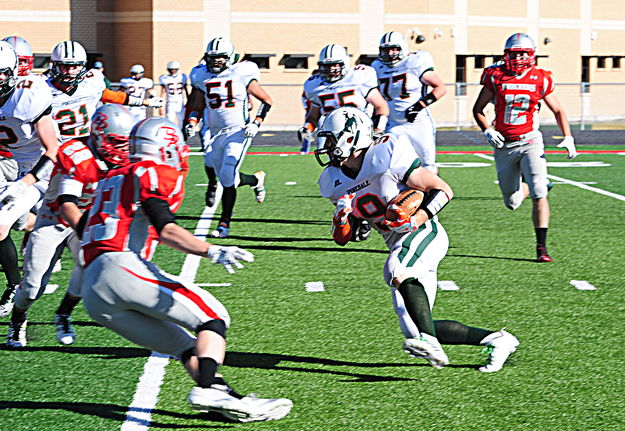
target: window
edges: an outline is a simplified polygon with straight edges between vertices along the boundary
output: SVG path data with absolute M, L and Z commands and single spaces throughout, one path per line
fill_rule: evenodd
M 275 54 L 245 54 L 242 60 L 245 61 L 245 60 L 250 61 L 256 63 L 260 70 L 270 70 L 270 58 L 275 56 Z
M 482 69 L 484 68 L 485 60 L 485 56 L 481 55 L 476 55 L 474 61 L 474 68 L 477 69 Z
M 456 96 L 462 95 L 466 95 L 466 58 L 469 56 L 463 55 L 456 55 Z
M 606 69 L 607 57 L 604 56 L 601 56 L 597 57 L 597 69 Z
M 613 56 L 612 59 L 612 69 L 621 69 L 621 63 L 622 57 L 618 56 Z
M 378 54 L 361 54 L 356 61 L 356 64 L 360 64 L 369 65 L 376 59 L 378 58 Z
M 284 54 L 279 63 L 279 64 L 284 66 L 285 70 L 308 70 L 309 64 L 309 58 L 313 57 L 313 54 Z

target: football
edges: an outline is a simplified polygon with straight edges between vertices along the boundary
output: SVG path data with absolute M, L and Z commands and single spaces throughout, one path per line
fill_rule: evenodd
M 422 191 L 414 189 L 409 189 L 401 192 L 390 201 L 388 205 L 396 205 L 402 209 L 407 214 L 411 216 L 416 213 L 423 200 L 424 194 Z M 386 214 L 386 219 L 390 221 L 396 221 L 396 214 L 394 211 L 387 209 Z

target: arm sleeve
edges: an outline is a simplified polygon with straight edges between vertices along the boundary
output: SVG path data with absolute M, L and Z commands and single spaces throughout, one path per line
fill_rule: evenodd
M 155 197 L 151 197 L 142 202 L 142 207 L 144 212 L 149 218 L 151 223 L 159 234 L 165 225 L 171 223 L 175 223 L 175 216 L 170 210 L 168 202 L 162 199 L 159 199 Z
M 108 89 L 104 89 L 100 100 L 105 103 L 109 103 L 126 104 L 128 98 L 128 94 L 122 91 L 113 91 Z

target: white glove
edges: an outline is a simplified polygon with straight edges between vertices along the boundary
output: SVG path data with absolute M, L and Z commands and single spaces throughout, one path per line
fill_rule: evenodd
M 189 122 L 185 127 L 184 125 L 185 132 L 188 139 L 189 139 L 195 136 L 196 132 L 196 127 L 197 123 L 193 122 Z
M 352 204 L 355 194 L 342 195 L 337 201 L 336 208 L 334 214 L 334 218 L 335 222 L 339 225 L 345 225 L 347 222 L 349 214 L 353 211 Z
M 238 269 L 243 268 L 243 265 L 238 261 L 241 260 L 248 262 L 254 262 L 254 255 L 248 251 L 235 246 L 225 246 L 211 245 L 207 251 L 207 258 L 211 260 L 211 262 L 223 265 L 227 272 L 231 274 L 236 271 L 231 267 L 233 266 Z
M 301 144 L 305 141 L 304 140 L 308 141 L 310 143 L 314 142 L 314 138 L 312 133 L 309 128 L 305 125 L 298 129 L 298 138 Z
M 251 138 L 255 137 L 259 130 L 260 125 L 255 121 L 252 121 L 245 126 L 245 130 L 244 133 L 246 137 Z
M 28 188 L 30 186 L 22 181 L 18 180 L 18 181 L 9 182 L 4 188 L 0 189 L 0 205 L 6 205 L 23 196 Z
M 494 129 L 489 127 L 489 128 L 485 129 L 483 133 L 486 137 L 490 145 L 491 145 L 495 148 L 500 149 L 504 146 L 505 139 L 504 138 L 499 132 Z
M 149 104 L 146 106 L 153 108 L 159 108 L 163 106 L 164 106 L 165 101 L 163 98 L 159 97 L 154 97 L 147 100 Z
M 561 142 L 556 146 L 559 148 L 564 148 L 567 150 L 568 154 L 568 159 L 572 159 L 576 157 L 577 153 L 576 148 L 574 142 L 574 138 L 571 136 L 565 136 Z

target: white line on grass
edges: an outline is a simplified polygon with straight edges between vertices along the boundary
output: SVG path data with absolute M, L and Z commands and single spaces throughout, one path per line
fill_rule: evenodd
M 138 382 L 133 400 L 127 411 L 125 421 L 122 425 L 121 431 L 145 431 L 149 429 L 151 424 L 151 414 L 157 403 L 166 368 L 169 362 L 169 357 L 153 351 L 144 368 L 143 373 Z M 208 236 L 210 225 L 222 193 L 222 188 L 219 184 L 214 207 L 205 207 L 193 235 L 203 240 Z M 188 254 L 185 259 L 179 278 L 194 282 L 200 262 L 200 256 Z
M 614 193 L 601 189 L 594 187 L 589 186 L 581 182 L 570 180 L 550 174 L 546 176 L 550 179 L 562 182 L 571 185 L 600 194 L 617 199 L 618 200 L 625 201 L 625 196 Z M 486 159 L 491 160 L 495 160 L 492 156 L 476 153 L 475 156 Z
M 577 289 L 580 290 L 597 290 L 597 288 L 586 280 L 571 280 L 570 283 L 572 285 Z

